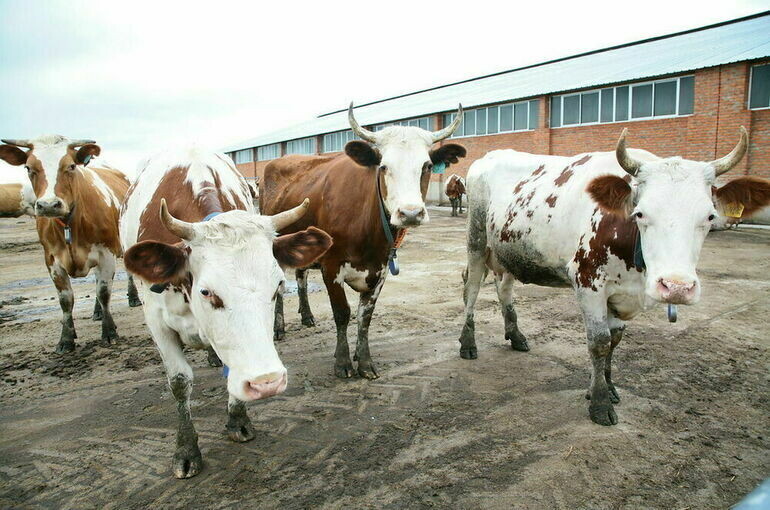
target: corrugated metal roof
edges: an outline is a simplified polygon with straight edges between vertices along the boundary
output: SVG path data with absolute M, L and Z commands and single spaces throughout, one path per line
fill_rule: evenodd
M 356 117 L 363 126 L 454 110 L 460 102 L 467 108 L 555 93 L 684 72 L 736 62 L 770 57 L 770 11 L 755 15 L 710 26 L 564 58 L 387 99 L 356 107 Z M 348 129 L 346 109 L 337 111 L 229 146 L 224 151 L 231 151 Z

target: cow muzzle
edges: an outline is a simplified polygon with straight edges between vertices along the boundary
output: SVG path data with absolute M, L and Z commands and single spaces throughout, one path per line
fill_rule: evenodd
M 425 206 L 407 206 L 405 207 L 400 207 L 396 210 L 394 226 L 401 227 L 409 227 L 421 225 L 425 220 L 427 216 L 427 212 Z
M 57 197 L 50 199 L 38 199 L 35 203 L 35 213 L 37 216 L 48 217 L 66 217 L 69 209 L 63 201 Z
M 287 386 L 287 374 L 285 370 L 282 372 L 274 372 L 257 377 L 244 383 L 244 394 L 252 400 L 258 400 L 274 396 L 284 392 Z
M 697 280 L 689 280 L 662 278 L 658 278 L 656 285 L 656 292 L 661 302 L 673 304 L 691 304 L 697 301 L 698 293 L 698 284 Z

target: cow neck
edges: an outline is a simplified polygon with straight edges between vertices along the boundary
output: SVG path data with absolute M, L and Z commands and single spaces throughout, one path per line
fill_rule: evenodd
M 399 267 L 397 257 L 397 251 L 406 233 L 406 229 L 399 229 L 392 226 L 389 221 L 389 217 L 382 193 L 380 181 L 380 170 L 377 166 L 375 177 L 378 206 L 381 226 L 387 242 L 388 248 L 388 266 L 390 271 L 394 276 L 399 274 Z
M 71 186 L 72 194 L 72 201 L 69 205 L 69 212 L 65 218 L 50 218 L 54 223 L 63 229 L 65 243 L 69 248 L 72 244 L 73 238 L 72 230 L 78 230 L 85 212 L 89 211 L 89 204 L 93 203 L 99 197 L 93 196 L 97 193 L 93 188 L 87 185 L 85 177 L 81 171 L 78 171 L 73 174 Z

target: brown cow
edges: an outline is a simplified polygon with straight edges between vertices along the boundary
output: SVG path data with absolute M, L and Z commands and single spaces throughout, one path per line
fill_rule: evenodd
M 77 336 L 72 315 L 74 299 L 69 277 L 85 277 L 93 267 L 96 273 L 97 299 L 93 319 L 102 321 L 102 345 L 108 345 L 119 337 L 109 309 L 109 303 L 117 256 L 121 256 L 118 227 L 120 205 L 129 187 L 129 180 L 119 171 L 97 163 L 89 164 L 91 158 L 100 155 L 101 148 L 91 140 L 73 140 L 57 135 L 46 135 L 33 140 L 2 140 L 6 145 L 0 145 L 0 158 L 15 166 L 25 165 L 36 197 L 35 205 L 36 223 L 40 241 L 43 247 L 46 266 L 57 290 L 63 314 L 61 336 L 55 352 L 61 353 L 74 351 Z M 129 306 L 137 306 L 141 304 L 132 281 L 129 280 Z
M 451 216 L 455 217 L 458 216 L 458 205 L 459 207 L 459 214 L 463 214 L 462 205 L 462 196 L 466 193 L 465 186 L 465 182 L 463 178 L 455 174 L 453 174 L 448 180 L 445 189 L 445 194 L 450 200 L 452 207 L 452 211 Z
M 358 362 L 357 373 L 372 380 L 378 377 L 369 352 L 368 330 L 375 304 L 384 282 L 392 245 L 385 234 L 385 227 L 394 239 L 403 228 L 419 225 L 429 219 L 424 202 L 433 165 L 440 162 L 447 164 L 455 163 L 467 153 L 461 145 L 449 144 L 431 149 L 432 145 L 449 137 L 459 125 L 463 108 L 451 125 L 437 132 L 430 132 L 416 127 L 392 126 L 375 133 L 362 128 L 355 119 L 352 104 L 349 109 L 349 121 L 354 133 L 364 141 L 353 140 L 346 145 L 344 154 L 332 157 L 320 156 L 287 156 L 273 161 L 266 166 L 261 193 L 262 213 L 270 215 L 290 209 L 306 197 L 310 197 L 310 210 L 300 221 L 281 231 L 284 235 L 314 226 L 330 233 L 335 243 L 319 261 L 330 300 L 337 329 L 337 344 L 334 369 L 337 377 L 348 378 L 354 374 L 346 334 L 350 316 L 350 310 L 343 286 L 344 282 L 361 294 L 358 315 L 358 337 L 355 358 Z M 305 270 L 298 270 L 297 275 L 302 323 L 311 326 L 314 320 L 308 305 Z M 275 339 L 281 339 L 284 334 L 282 299 L 276 303 Z M 378 194 L 378 176 L 383 198 L 383 214 L 389 224 L 384 226 L 381 216 L 381 204 Z
M 0 218 L 16 218 L 25 215 L 34 216 L 34 200 L 35 198 L 30 186 L 19 183 L 2 183 L 0 186 Z

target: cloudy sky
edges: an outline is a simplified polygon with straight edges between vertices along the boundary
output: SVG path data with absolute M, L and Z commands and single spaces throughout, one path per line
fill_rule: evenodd
M 98 140 L 109 160 L 132 174 L 137 158 L 165 147 L 195 141 L 216 148 L 306 119 L 329 110 L 343 108 L 353 99 L 358 103 L 563 56 L 740 17 L 770 8 L 770 1 L 705 2 L 701 1 L 591 2 L 549 2 L 455 1 L 429 2 L 393 0 L 374 2 L 211 1 L 205 2 L 140 1 L 0 0 L 0 137 L 29 138 L 48 132 Z

